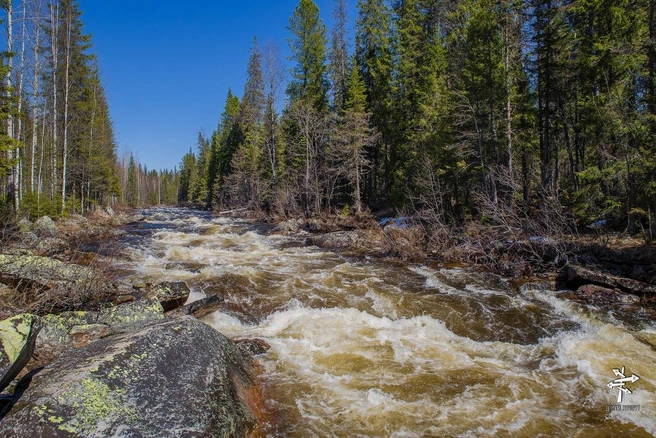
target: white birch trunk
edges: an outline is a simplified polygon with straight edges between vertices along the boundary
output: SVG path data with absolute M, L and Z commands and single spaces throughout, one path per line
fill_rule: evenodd
M 51 193 L 54 198 L 56 192 L 57 170 L 58 125 L 58 92 L 57 79 L 58 59 L 57 46 L 58 42 L 57 39 L 59 12 L 55 5 L 51 4 L 50 7 L 50 16 L 52 25 L 51 46 L 52 61 L 53 101 L 53 118 L 52 133 L 53 137 L 52 156 L 52 170 Z
M 12 54 L 13 50 L 13 1 L 11 0 L 7 2 L 6 10 L 7 12 L 7 52 Z M 5 94 L 8 102 L 10 102 L 11 96 L 12 79 L 13 57 L 8 55 L 7 60 L 8 69 L 5 78 L 5 85 L 6 89 Z M 14 139 L 14 122 L 12 112 L 10 109 L 7 119 L 7 133 L 10 139 Z M 13 183 L 14 169 L 12 171 L 7 181 L 10 195 L 12 195 L 14 191 Z M 10 149 L 7 153 L 8 159 L 10 163 L 14 160 L 14 152 Z
M 38 143 L 38 100 L 40 68 L 39 45 L 40 47 L 40 33 L 41 27 L 38 16 L 41 10 L 40 3 L 35 2 L 35 9 L 33 19 L 33 26 L 35 30 L 35 37 L 33 50 L 34 64 L 33 89 L 32 100 L 33 104 L 32 115 L 33 124 L 32 129 L 31 153 L 30 174 L 30 192 L 34 193 L 35 185 L 36 163 L 36 155 Z
M 71 45 L 72 23 L 72 19 L 69 15 L 67 25 L 66 57 L 65 60 L 64 105 L 64 124 L 63 143 L 62 166 L 62 185 L 61 192 L 62 204 L 61 203 L 62 214 L 65 210 L 66 194 L 67 172 L 68 150 L 68 128 L 69 122 L 68 118 L 69 108 L 70 80 Z

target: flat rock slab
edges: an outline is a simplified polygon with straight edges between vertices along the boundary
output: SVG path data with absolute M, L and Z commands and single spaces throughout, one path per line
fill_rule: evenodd
M 80 284 L 90 280 L 94 277 L 94 273 L 91 269 L 77 265 L 68 264 L 52 258 L 35 256 L 2 254 L 0 257 L 0 281 L 14 286 L 22 290 L 34 287 L 41 289 L 49 289 L 58 283 L 75 283 Z
M 63 356 L 32 377 L 30 385 L 0 423 L 0 436 L 25 437 L 47 436 L 52 437 L 142 437 L 187 437 L 198 436 L 211 437 L 246 436 L 256 425 L 255 416 L 245 401 L 252 384 L 251 368 L 252 359 L 221 334 L 207 325 L 191 317 L 181 317 L 154 324 L 136 332 L 109 337 L 90 344 L 70 355 Z
M 30 314 L 21 314 L 0 322 L 0 391 L 4 390 L 20 372 L 25 366 L 33 354 L 36 340 L 40 327 L 40 322 L 38 317 Z

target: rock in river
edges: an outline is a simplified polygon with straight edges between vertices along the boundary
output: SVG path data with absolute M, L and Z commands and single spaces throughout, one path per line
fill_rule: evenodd
M 140 436 L 167 437 L 201 436 L 208 437 L 246 436 L 256 425 L 255 415 L 247 403 L 252 385 L 252 359 L 216 330 L 191 317 L 181 317 L 154 324 L 139 331 L 105 338 L 90 344 L 72 354 L 61 357 L 31 378 L 31 383 L 0 424 L 0 436 L 25 437 L 45 436 L 56 437 L 72 436 L 99 437 L 115 436 L 134 437 Z
M 163 282 L 153 287 L 148 296 L 158 299 L 164 310 L 166 312 L 173 310 L 184 305 L 188 298 L 190 293 L 190 290 L 186 283 L 182 282 Z

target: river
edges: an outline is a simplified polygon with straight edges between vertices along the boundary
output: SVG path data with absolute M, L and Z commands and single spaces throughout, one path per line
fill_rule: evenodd
M 264 436 L 295 437 L 585 436 L 653 436 L 656 432 L 656 325 L 634 308 L 616 307 L 596 308 L 558 299 L 549 291 L 516 291 L 507 281 L 471 270 L 388 260 L 350 257 L 303 245 L 303 238 L 269 235 L 253 221 L 211 216 L 208 212 L 164 208 L 144 210 L 146 220 L 129 228 L 118 261 L 128 282 L 186 281 L 192 290 L 191 300 L 218 293 L 226 299 L 224 308 L 203 320 L 231 338 L 263 338 L 272 348 L 259 358 L 263 371 L 259 379 L 267 398 L 265 405 L 272 421 L 264 426 Z M 618 389 L 606 386 L 623 366 L 627 377 L 638 375 L 640 380 L 624 384 L 633 392 L 625 395 L 621 407 L 616 409 Z

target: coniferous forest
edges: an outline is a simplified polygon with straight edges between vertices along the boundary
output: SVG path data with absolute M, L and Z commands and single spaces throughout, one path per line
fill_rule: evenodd
M 52 216 L 73 213 L 83 213 L 100 205 L 123 203 L 134 206 L 150 203 L 175 203 L 177 196 L 176 173 L 172 171 L 149 171 L 132 157 L 117 158 L 116 145 L 107 99 L 101 81 L 90 35 L 85 33 L 80 4 L 77 0 L 3 0 L 0 5 L 4 13 L 2 23 L 6 31 L 6 50 L 2 51 L 0 123 L 0 185 L 3 195 L 1 202 L 3 216 L 18 214 L 34 217 L 46 214 Z
M 209 139 L 199 135 L 197 151 L 190 150 L 180 165 L 179 201 L 221 208 L 244 206 L 279 214 L 317 215 L 327 211 L 375 211 L 391 207 L 414 214 L 433 225 L 459 224 L 472 220 L 542 235 L 577 231 L 583 227 L 605 227 L 653 238 L 656 227 L 656 1 L 556 0 L 393 0 L 358 0 L 354 45 L 350 43 L 346 0 L 334 1 L 334 23 L 328 30 L 313 0 L 301 0 L 290 16 L 288 30 L 293 68 L 287 72 L 275 46 L 253 41 L 242 98 L 229 91 L 217 128 Z
M 3 212 L 32 215 L 84 212 L 98 205 L 121 203 L 133 206 L 177 202 L 219 209 L 246 207 L 278 215 L 319 215 L 325 212 L 375 212 L 393 208 L 438 226 L 463 224 L 472 220 L 542 235 L 577 231 L 585 227 L 604 227 L 652 239 L 656 230 L 656 1 L 646 0 L 611 2 L 599 0 L 541 1 L 357 0 L 357 17 L 348 17 L 346 0 L 335 0 L 332 11 L 321 11 L 312 0 L 301 0 L 290 16 L 288 30 L 291 57 L 286 64 L 275 43 L 253 41 L 243 93 L 229 90 L 215 131 L 208 137 L 199 134 L 197 148 L 184 155 L 179 170 L 149 170 L 131 155 L 118 158 L 111 118 L 90 36 L 85 34 L 79 2 L 75 0 L 2 1 L 7 50 L 2 53 L 0 124 L 0 178 Z M 332 14 L 332 30 L 323 23 L 322 15 Z

